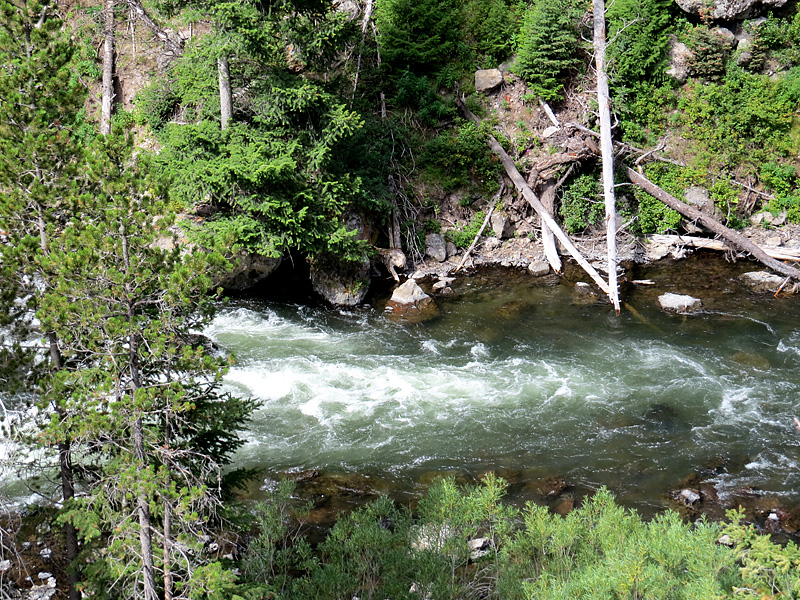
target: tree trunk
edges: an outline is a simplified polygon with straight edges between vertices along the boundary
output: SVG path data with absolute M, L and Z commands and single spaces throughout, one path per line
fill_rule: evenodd
M 165 45 L 176 57 L 182 53 L 182 47 L 178 44 L 148 16 L 141 3 L 140 0 L 127 0 L 130 8 L 138 17 Z
M 562 262 L 559 256 L 554 234 L 543 219 L 541 222 L 541 233 L 544 252 L 548 262 L 556 273 L 561 273 L 563 268 Z M 541 197 L 541 203 L 551 216 L 554 214 L 555 204 L 556 182 L 552 177 L 545 181 Z
M 785 264 L 769 256 L 759 247 L 741 234 L 726 227 L 714 219 L 674 197 L 648 180 L 642 175 L 633 169 L 626 167 L 626 173 L 631 182 L 635 184 L 651 195 L 689 219 L 700 223 L 711 231 L 726 239 L 736 246 L 749 253 L 760 262 L 777 272 L 800 282 L 800 270 Z
M 617 230 L 614 185 L 614 167 L 613 144 L 611 134 L 611 125 L 608 80 L 606 65 L 605 0 L 593 0 L 594 26 L 593 40 L 596 66 L 598 107 L 600 119 L 602 171 L 602 179 L 604 194 L 607 231 L 607 259 L 609 296 L 616 313 L 620 314 L 620 307 L 617 272 L 616 234 Z
M 114 12 L 115 0 L 104 0 L 104 8 L 103 12 L 104 22 L 104 48 L 102 74 L 102 93 L 101 108 L 100 131 L 101 135 L 108 135 L 111 131 L 111 115 L 113 106 L 114 92 L 113 80 L 114 66 Z
M 218 60 L 219 89 L 221 117 L 221 129 L 224 130 L 228 128 L 232 113 L 232 95 L 228 57 L 222 55 Z
M 493 136 L 488 135 L 488 143 L 493 152 L 499 157 L 504 168 L 515 186 L 553 232 L 558 239 L 571 255 L 593 280 L 604 293 L 609 294 L 608 285 L 597 272 L 580 253 L 569 238 L 546 210 L 517 169 L 513 161 Z M 481 120 L 468 110 L 462 101 L 457 96 L 455 100 L 457 106 L 466 117 L 479 125 Z

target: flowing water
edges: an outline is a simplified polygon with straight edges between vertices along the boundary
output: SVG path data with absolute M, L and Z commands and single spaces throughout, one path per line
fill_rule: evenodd
M 270 473 L 315 469 L 328 472 L 357 473 L 386 481 L 391 488 L 414 489 L 431 472 L 458 472 L 470 477 L 491 469 L 523 481 L 555 475 L 590 490 L 606 484 L 623 502 L 648 512 L 665 506 L 665 494 L 694 472 L 709 476 L 723 496 L 747 486 L 779 495 L 792 505 L 800 501 L 800 435 L 792 421 L 800 412 L 800 299 L 750 295 L 736 283 L 735 274 L 754 268 L 697 258 L 672 267 L 653 268 L 628 275 L 654 279 L 655 286 L 629 286 L 623 291 L 627 306 L 618 318 L 605 302 L 581 303 L 568 280 L 539 280 L 511 272 L 492 272 L 457 280 L 453 297 L 437 299 L 442 316 L 423 324 L 396 324 L 386 318 L 379 303 L 347 312 L 302 304 L 253 299 L 232 301 L 217 317 L 205 333 L 237 359 L 224 384 L 231 391 L 260 401 L 236 464 L 264 468 Z M 657 309 L 656 296 L 667 291 L 693 294 L 704 299 L 705 312 L 689 317 L 667 314 Z

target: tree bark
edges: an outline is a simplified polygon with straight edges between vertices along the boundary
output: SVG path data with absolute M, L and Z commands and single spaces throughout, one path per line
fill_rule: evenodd
M 102 91 L 101 108 L 100 131 L 101 135 L 108 135 L 111 131 L 111 115 L 113 107 L 114 93 L 113 79 L 114 65 L 114 12 L 115 0 L 104 0 L 103 19 L 104 17 L 104 48 L 102 72 Z
M 181 45 L 175 43 L 166 32 L 155 23 L 147 14 L 139 0 L 127 0 L 128 4 L 131 9 L 138 17 L 169 49 L 176 56 L 182 54 L 182 49 Z
M 548 262 L 556 273 L 561 273 L 563 268 L 562 262 L 559 256 L 554 234 L 543 219 L 541 222 L 541 233 L 544 252 Z M 551 216 L 554 214 L 555 204 L 556 182 L 552 177 L 545 181 L 541 197 L 541 203 Z
M 597 272 L 580 253 L 569 238 L 546 210 L 517 169 L 513 161 L 493 136 L 488 135 L 488 143 L 493 152 L 499 157 L 506 172 L 518 190 L 553 232 L 558 239 L 571 255 L 593 280 L 604 293 L 609 294 L 608 285 Z M 467 118 L 479 125 L 481 120 L 468 110 L 461 99 L 457 98 L 455 100 L 457 106 Z
M 800 270 L 785 264 L 769 256 L 759 247 L 741 234 L 726 227 L 714 219 L 667 193 L 632 168 L 626 167 L 626 173 L 631 182 L 635 184 L 651 195 L 689 219 L 699 222 L 708 229 L 724 238 L 739 248 L 749 253 L 758 261 L 777 272 L 800 282 Z
M 593 9 L 594 31 L 593 40 L 596 66 L 598 109 L 600 118 L 602 181 L 604 193 L 607 236 L 607 258 L 609 297 L 617 314 L 621 313 L 617 278 L 617 263 L 616 234 L 617 230 L 614 185 L 614 166 L 613 145 L 611 133 L 610 98 L 606 68 L 606 47 L 605 4 L 604 0 L 593 0 Z
M 228 57 L 222 55 L 218 60 L 219 89 L 221 117 L 221 130 L 227 130 L 232 114 L 232 95 Z

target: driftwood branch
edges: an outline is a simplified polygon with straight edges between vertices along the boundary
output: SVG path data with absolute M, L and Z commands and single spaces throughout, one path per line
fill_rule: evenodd
M 148 28 L 160 40 L 168 47 L 171 52 L 177 56 L 181 54 L 183 50 L 182 46 L 178 44 L 161 28 L 152 20 L 143 7 L 140 0 L 127 0 L 129 7 Z
M 737 247 L 749 253 L 758 261 L 777 272 L 794 279 L 800 281 L 800 270 L 794 267 L 785 264 L 776 259 L 771 257 L 758 246 L 741 234 L 723 225 L 716 220 L 679 200 L 651 182 L 637 171 L 628 167 L 624 167 L 629 180 L 645 191 L 685 217 L 701 224 L 714 233 L 727 240 Z
M 674 246 L 680 246 L 699 249 L 706 249 L 718 251 L 736 251 L 731 245 L 719 239 L 705 238 L 693 236 L 660 234 L 653 234 L 646 237 L 650 240 L 656 243 Z M 756 245 L 766 254 L 772 258 L 780 260 L 800 261 L 800 249 L 787 248 L 774 246 L 768 246 Z
M 468 249 L 466 250 L 462 259 L 453 273 L 457 273 L 464 265 L 468 259 L 469 256 L 477 244 L 477 243 L 488 224 L 495 209 L 494 202 L 488 212 L 480 229 L 476 235 Z
M 554 234 L 550 229 L 545 221 L 541 219 L 541 235 L 544 252 L 548 262 L 555 272 L 561 274 L 563 266 L 559 256 Z M 555 196 L 557 188 L 557 184 L 553 178 L 549 178 L 545 183 L 542 191 L 540 200 L 545 209 L 549 212 L 551 216 L 554 214 L 555 200 Z
M 602 184 L 604 192 L 605 215 L 607 236 L 607 261 L 609 297 L 618 316 L 620 312 L 619 289 L 617 279 L 617 260 L 616 237 L 617 233 L 616 214 L 616 205 L 614 189 L 614 162 L 610 106 L 610 96 L 606 66 L 606 43 L 605 0 L 593 0 L 593 41 L 596 69 L 598 109 L 600 117 L 602 176 Z
M 570 254 L 595 282 L 602 291 L 608 294 L 609 289 L 607 284 L 592 265 L 584 258 L 561 228 L 549 214 L 516 168 L 514 162 L 493 136 L 488 135 L 488 143 L 493 152 L 499 157 L 506 172 L 518 190 L 553 232 Z M 475 123 L 480 125 L 480 119 L 468 110 L 462 100 L 457 95 L 455 101 L 462 114 Z

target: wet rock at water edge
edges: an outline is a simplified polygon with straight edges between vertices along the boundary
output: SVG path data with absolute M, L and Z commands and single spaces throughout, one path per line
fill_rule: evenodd
M 475 72 L 475 86 L 476 92 L 488 92 L 493 90 L 503 83 L 503 75 L 499 69 L 483 69 Z
M 433 298 L 426 294 L 414 280 L 410 279 L 396 289 L 386 306 L 386 313 L 389 318 L 396 321 L 411 323 L 417 323 L 434 318 L 439 315 L 439 310 Z
M 598 296 L 593 287 L 589 283 L 583 282 L 577 282 L 574 287 L 573 292 L 573 302 L 578 305 L 589 304 L 593 304 L 598 300 Z
M 249 253 L 240 253 L 230 259 L 232 264 L 232 269 L 216 280 L 215 284 L 229 291 L 244 291 L 253 287 L 271 275 L 281 263 L 281 257 L 270 257 Z
M 758 293 L 775 293 L 786 281 L 785 277 L 765 271 L 756 271 L 742 274 L 739 278 L 751 291 Z M 795 293 L 797 287 L 793 285 L 785 285 L 782 291 L 789 293 Z
M 546 261 L 540 260 L 534 260 L 529 263 L 528 268 L 529 273 L 535 277 L 541 277 L 550 274 L 550 265 Z
M 322 255 L 309 260 L 310 268 L 310 276 L 313 290 L 331 305 L 339 307 L 353 307 L 362 302 L 368 291 L 370 282 L 370 261 L 365 257 L 362 261 L 350 262 L 342 262 L 332 255 Z
M 692 314 L 698 312 L 702 306 L 702 301 L 691 296 L 671 293 L 666 293 L 658 297 L 659 304 L 662 310 L 669 312 L 673 312 L 681 314 Z
M 438 262 L 444 262 L 447 258 L 447 252 L 446 243 L 443 236 L 441 234 L 431 233 L 426 236 L 426 255 L 432 258 Z

